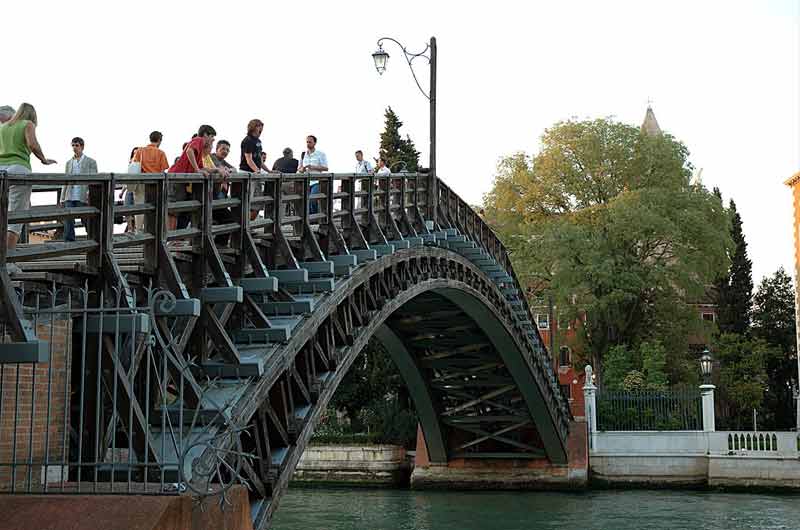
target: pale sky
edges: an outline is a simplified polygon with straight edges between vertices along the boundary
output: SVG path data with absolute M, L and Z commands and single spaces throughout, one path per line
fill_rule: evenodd
M 792 272 L 792 204 L 783 181 L 800 169 L 800 0 L 716 1 L 603 1 L 383 2 L 259 2 L 227 1 L 47 2 L 4 2 L 0 25 L 5 46 L 0 104 L 34 103 L 39 113 L 39 137 L 46 155 L 62 163 L 71 155 L 69 142 L 75 134 L 86 139 L 86 153 L 97 160 L 100 171 L 125 171 L 131 147 L 146 144 L 148 132 L 156 128 L 165 134 L 163 146 L 171 160 L 201 123 L 208 123 L 233 144 L 232 160 L 237 161 L 247 121 L 255 116 L 267 123 L 262 139 L 271 164 L 286 145 L 301 153 L 306 133 L 316 135 L 333 171 L 353 171 L 355 149 L 363 149 L 369 158 L 376 155 L 385 106 L 393 106 L 426 161 L 428 150 L 428 108 L 396 46 L 385 47 L 391 56 L 387 72 L 379 78 L 370 57 L 378 37 L 393 36 L 416 52 L 435 34 L 439 43 L 438 114 L 438 173 L 468 202 L 477 203 L 490 187 L 498 158 L 516 151 L 536 152 L 543 129 L 562 119 L 609 117 L 640 125 L 649 98 L 662 128 L 686 143 L 707 187 L 720 186 L 725 199 L 734 198 L 742 215 L 756 282 L 782 265 Z M 418 62 L 420 81 L 427 87 L 427 64 Z M 36 160 L 33 171 L 45 171 Z

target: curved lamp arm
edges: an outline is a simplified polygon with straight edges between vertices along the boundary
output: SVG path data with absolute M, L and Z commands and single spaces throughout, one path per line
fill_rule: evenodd
M 378 40 L 377 43 L 379 50 L 377 51 L 382 51 L 382 45 L 383 41 L 389 41 L 398 45 L 401 49 L 408 64 L 415 82 L 418 88 L 425 98 L 429 100 L 431 99 L 429 94 L 423 89 L 416 75 L 412 64 L 414 60 L 420 57 L 423 57 L 427 59 L 429 64 L 431 62 L 431 58 L 428 53 L 430 49 L 430 44 L 426 44 L 425 49 L 418 53 L 409 52 L 405 46 L 395 39 L 390 37 L 383 37 Z

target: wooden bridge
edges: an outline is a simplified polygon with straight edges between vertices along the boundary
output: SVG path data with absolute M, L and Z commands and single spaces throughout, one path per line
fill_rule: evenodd
M 31 232 L 67 218 L 81 218 L 87 234 L 74 242 L 27 243 L 10 250 L 0 241 L 0 310 L 5 332 L 0 354 L 0 432 L 14 447 L 0 454 L 0 480 L 10 492 L 111 492 L 223 494 L 232 483 L 245 483 L 250 490 L 255 527 L 266 527 L 319 418 L 349 367 L 369 339 L 376 336 L 391 354 L 414 400 L 431 462 L 445 463 L 454 458 L 499 459 L 546 459 L 555 464 L 565 463 L 570 414 L 504 246 L 476 212 L 440 180 L 424 174 L 401 174 L 381 177 L 349 174 L 274 175 L 234 174 L 229 179 L 231 196 L 215 200 L 213 179 L 197 174 L 0 175 L 0 233 L 11 223 L 27 223 Z M 82 184 L 90 187 L 88 207 L 33 206 L 30 210 L 6 214 L 9 185 Z M 145 185 L 145 203 L 127 206 L 116 204 L 115 190 L 135 184 Z M 121 234 L 120 217 L 144 214 L 143 231 Z M 191 184 L 190 200 L 170 202 L 168 190 L 175 185 Z M 189 214 L 189 228 L 168 231 L 168 215 Z M 4 262 L 18 263 L 23 272 L 8 276 Z M 38 425 L 45 425 L 43 443 L 35 444 Z

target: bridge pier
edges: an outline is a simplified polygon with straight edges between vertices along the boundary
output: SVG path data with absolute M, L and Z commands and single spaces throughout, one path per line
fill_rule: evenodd
M 483 490 L 572 490 L 583 489 L 588 486 L 588 440 L 586 423 L 572 421 L 570 425 L 567 447 L 568 453 L 568 464 L 553 464 L 546 458 L 525 459 L 491 458 L 452 458 L 445 464 L 430 463 L 423 432 L 418 427 L 417 446 L 414 469 L 411 476 L 411 485 L 412 489 Z

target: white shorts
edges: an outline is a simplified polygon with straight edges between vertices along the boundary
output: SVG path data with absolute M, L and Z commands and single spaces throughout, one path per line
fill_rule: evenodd
M 32 185 L 18 185 L 16 184 L 9 187 L 9 198 L 8 196 L 9 205 L 8 209 L 9 213 L 18 210 L 28 210 L 31 204 L 30 202 L 32 189 Z M 20 165 L 0 165 L 0 171 L 6 171 L 12 174 L 30 174 L 32 170 Z M 24 224 L 18 223 L 13 224 L 9 223 L 7 228 L 8 232 L 12 232 L 19 236 Z

